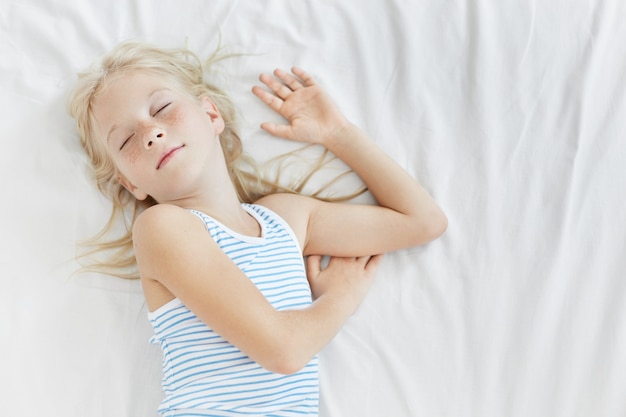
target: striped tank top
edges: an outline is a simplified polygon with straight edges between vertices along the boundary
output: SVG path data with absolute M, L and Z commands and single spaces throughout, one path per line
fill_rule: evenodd
M 318 357 L 313 358 L 308 365 L 298 372 L 290 375 L 275 374 L 264 369 L 202 322 L 177 298 L 147 315 L 155 331 L 150 343 L 160 344 L 163 354 L 163 388 L 165 397 L 158 410 L 164 416 L 206 417 L 211 416 L 317 416 L 319 392 L 318 383 Z M 250 279 L 277 310 L 306 308 L 312 301 L 300 248 L 294 233 L 284 220 L 264 206 L 243 204 L 244 209 L 258 221 L 262 230 L 261 238 L 241 235 L 201 212 L 191 211 L 204 221 L 210 234 L 222 249 Z

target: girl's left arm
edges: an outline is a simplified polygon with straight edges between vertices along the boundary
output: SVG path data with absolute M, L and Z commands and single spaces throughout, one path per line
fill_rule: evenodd
M 447 228 L 447 218 L 426 190 L 402 168 L 388 156 L 360 129 L 345 118 L 333 101 L 306 72 L 294 67 L 292 75 L 280 70 L 274 72 L 275 78 L 263 74 L 260 79 L 272 90 L 272 94 L 258 87 L 253 88 L 254 93 L 270 107 L 288 120 L 288 125 L 265 123 L 261 126 L 270 133 L 284 138 L 323 145 L 346 163 L 361 178 L 377 201 L 379 206 L 328 203 L 297 196 L 282 196 L 272 197 L 282 200 L 290 199 L 289 204 L 284 201 L 273 204 L 270 197 L 268 204 L 283 207 L 284 216 L 297 218 L 297 213 L 306 213 L 306 224 L 300 224 L 305 254 L 329 254 L 339 256 L 356 256 L 374 253 L 381 253 L 428 242 L 440 236 Z

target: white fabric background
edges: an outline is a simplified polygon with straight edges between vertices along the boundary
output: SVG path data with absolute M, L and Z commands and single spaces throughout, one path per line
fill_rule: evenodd
M 160 398 L 160 351 L 146 343 L 151 334 L 138 283 L 95 275 L 73 275 L 75 243 L 99 230 L 108 214 L 108 204 L 92 187 L 65 103 L 76 73 L 121 40 L 136 38 L 167 46 L 188 45 L 201 54 L 209 53 L 220 39 L 229 50 L 247 54 L 224 63 L 222 81 L 240 108 L 243 133 L 249 152 L 262 158 L 291 149 L 288 143 L 269 138 L 258 129 L 259 122 L 275 117 L 249 92 L 259 73 L 296 64 L 308 69 L 331 92 L 346 114 L 428 189 L 448 214 L 450 226 L 444 237 L 426 246 L 388 254 L 366 302 L 322 354 L 321 416 L 554 417 L 626 415 L 626 137 L 626 3 L 620 0 L 482 0 L 262 1 L 0 0 L 0 175 L 2 198 L 0 222 L 0 361 L 0 414 L 8 416 L 153 417 Z

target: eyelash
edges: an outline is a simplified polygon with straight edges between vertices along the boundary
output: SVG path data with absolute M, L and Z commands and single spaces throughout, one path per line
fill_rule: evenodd
M 168 107 L 171 103 L 172 102 L 169 102 L 163 106 L 156 111 L 153 116 L 153 117 L 160 113 L 163 110 Z
M 169 102 L 163 106 L 156 111 L 153 115 L 152 117 L 153 117 L 157 116 L 160 112 L 166 108 L 171 104 L 173 103 Z M 121 144 L 120 149 L 121 151 L 125 146 L 130 140 L 134 135 L 134 133 L 131 135 Z
M 119 149 L 121 151 L 134 135 L 134 133 L 128 137 L 121 145 Z

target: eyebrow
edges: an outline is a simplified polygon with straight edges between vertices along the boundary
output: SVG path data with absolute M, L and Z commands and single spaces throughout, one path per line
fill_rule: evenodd
M 113 124 L 109 130 L 106 137 L 107 143 L 111 142 L 110 141 L 111 135 L 115 130 L 119 128 L 119 126 L 115 124 Z M 171 89 L 165 88 L 158 88 L 154 90 L 147 96 L 148 100 L 152 98 L 156 93 L 163 91 L 168 91 Z

